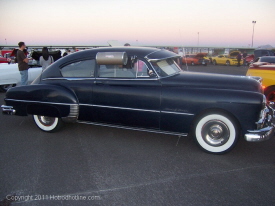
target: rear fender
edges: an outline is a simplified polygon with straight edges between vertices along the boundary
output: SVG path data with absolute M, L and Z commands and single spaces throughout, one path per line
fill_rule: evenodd
M 78 116 L 78 100 L 75 94 L 70 90 L 64 87 L 57 85 L 41 84 L 36 85 L 31 85 L 12 88 L 7 92 L 5 100 L 7 105 L 13 107 L 16 111 L 15 115 L 25 116 L 29 114 L 33 114 L 40 115 L 57 117 L 68 118 L 72 120 L 76 120 Z

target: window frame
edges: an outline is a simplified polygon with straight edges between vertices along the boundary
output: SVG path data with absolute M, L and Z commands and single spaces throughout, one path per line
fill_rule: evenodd
M 79 79 L 94 79 L 95 77 L 97 66 L 96 60 L 93 56 L 93 58 L 88 57 L 90 58 L 88 58 L 74 59 L 65 63 L 61 65 L 60 66 L 59 70 L 61 75 L 61 78 L 68 78 L 72 79 L 71 78 L 77 79 L 81 78 Z M 87 77 L 67 77 L 63 76 L 62 71 L 63 68 L 71 64 L 83 61 L 92 61 L 90 60 L 94 60 L 94 67 L 93 76 Z
M 141 77 L 137 77 L 136 74 L 134 78 L 120 77 L 101 77 L 97 76 L 99 75 L 100 64 L 99 66 L 96 62 L 95 78 L 96 79 L 100 79 L 105 80 L 103 79 L 114 80 L 157 80 L 158 78 L 158 74 L 154 71 L 156 70 L 152 69 L 153 71 L 157 76 L 156 78 L 153 78 L 148 75 L 148 76 Z M 149 64 L 144 60 L 140 58 L 137 58 L 137 61 L 141 61 L 146 65 L 147 69 L 151 69 L 150 68 L 151 65 L 147 65 Z

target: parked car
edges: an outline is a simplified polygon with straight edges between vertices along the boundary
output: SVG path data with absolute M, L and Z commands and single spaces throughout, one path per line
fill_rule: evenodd
M 246 63 L 246 67 L 247 66 L 254 62 L 254 54 L 250 54 L 248 55 L 247 56 L 245 59 Z
M 17 85 L 20 85 L 21 77 L 20 73 L 18 69 L 18 64 L 10 64 L 5 63 L 1 64 L 0 65 L 0 91 L 5 92 L 9 89 L 9 88 L 14 87 Z M 41 74 L 42 70 L 41 66 L 36 68 L 30 68 L 28 73 L 28 77 L 29 83 L 30 83 Z
M 262 62 L 266 63 L 275 64 L 275 56 L 265 56 L 257 58 L 254 62 Z
M 211 60 L 214 66 L 215 65 L 221 64 L 229 66 L 230 65 L 237 65 L 238 63 L 237 59 L 236 58 L 237 54 L 238 56 L 239 51 L 233 51 L 228 55 L 219 55 L 215 57 L 212 57 Z M 243 64 L 243 60 L 241 60 L 240 64 Z
M 260 57 L 275 56 L 274 52 L 272 50 L 260 49 L 256 49 L 255 51 L 254 49 L 254 54 L 249 55 L 245 58 L 246 62 L 246 65 L 249 65 L 253 63 L 253 62 L 257 62 Z
M 12 114 L 21 116 L 32 115 L 35 123 L 41 131 L 50 132 L 58 131 L 64 122 L 74 122 L 152 132 L 185 136 L 192 133 L 200 148 L 207 152 L 218 154 L 227 152 L 233 148 L 242 133 L 247 141 L 254 142 L 266 140 L 273 136 L 274 132 L 273 119 L 273 110 L 267 103 L 262 91 L 262 86 L 258 81 L 252 78 L 224 75 L 186 72 L 182 72 L 174 60 L 179 57 L 175 53 L 164 50 L 152 48 L 132 47 L 106 47 L 77 52 L 60 59 L 47 68 L 31 85 L 11 88 L 6 94 L 5 103 L 2 107 L 3 114 Z
M 254 51 L 254 60 L 255 60 L 260 57 L 265 56 L 274 56 L 275 55 L 273 51 L 272 50 L 262 49 L 257 49 L 255 50 Z
M 9 63 L 8 59 L 4 57 L 0 56 L 0 63 Z
M 189 64 L 193 66 L 196 65 L 202 65 L 207 66 L 208 62 L 209 64 L 209 60 L 207 57 L 206 59 L 207 53 L 198 53 L 196 54 L 188 54 L 184 57 L 182 59 L 183 64 Z
M 259 59 L 260 61 L 255 63 L 251 64 L 248 70 L 246 75 L 249 76 L 257 76 L 262 78 L 263 79 L 262 83 L 264 90 L 264 94 L 265 94 L 268 101 L 275 101 L 275 57 L 260 57 Z M 261 60 L 267 60 L 271 62 L 260 62 Z

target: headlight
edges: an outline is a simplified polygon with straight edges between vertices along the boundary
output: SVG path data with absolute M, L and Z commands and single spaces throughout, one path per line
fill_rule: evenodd
M 262 109 L 264 109 L 265 108 L 267 104 L 266 97 L 263 95 Z

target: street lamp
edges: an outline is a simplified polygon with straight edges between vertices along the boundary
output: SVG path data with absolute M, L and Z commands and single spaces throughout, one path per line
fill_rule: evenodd
M 256 23 L 256 21 L 252 21 L 253 27 L 252 40 L 252 47 L 253 49 L 253 45 L 254 35 L 254 27 Z
M 199 31 L 198 33 L 198 47 L 199 45 Z

